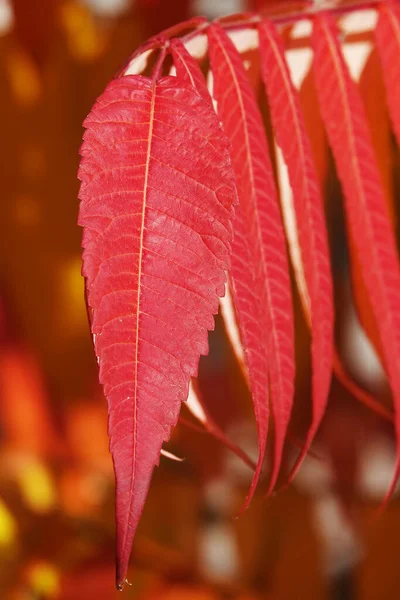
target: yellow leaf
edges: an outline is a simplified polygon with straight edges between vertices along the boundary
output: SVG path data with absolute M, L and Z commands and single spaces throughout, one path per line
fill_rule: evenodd
M 0 500 L 0 546 L 6 546 L 10 545 L 13 541 L 16 535 L 16 524 L 14 518 L 9 510 L 4 503 Z

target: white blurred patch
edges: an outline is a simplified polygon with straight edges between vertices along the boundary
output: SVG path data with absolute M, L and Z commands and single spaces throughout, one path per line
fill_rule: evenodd
M 243 53 L 249 50 L 258 48 L 259 42 L 259 38 L 257 30 L 253 28 L 247 28 L 249 29 L 244 29 L 230 32 L 229 35 L 235 46 L 240 53 Z
M 395 447 L 389 438 L 381 435 L 370 438 L 361 451 L 359 477 L 359 489 L 362 495 L 377 500 L 382 500 L 388 490 L 393 478 L 395 463 Z M 397 483 L 394 496 L 399 493 L 399 482 Z
M 256 463 L 258 456 L 258 446 L 256 428 L 254 422 L 247 422 L 244 421 L 230 426 L 227 431 L 228 438 L 234 440 L 237 445 L 244 450 L 249 457 Z M 251 482 L 253 474 L 253 470 L 240 458 L 234 453 L 227 451 L 225 458 L 225 472 L 228 479 L 235 482 L 240 485 L 249 486 Z
M 278 181 L 282 211 L 284 226 L 288 243 L 290 256 L 291 261 L 296 274 L 296 280 L 302 301 L 306 306 L 308 314 L 310 313 L 310 300 L 303 267 L 301 252 L 298 235 L 297 224 L 293 201 L 293 196 L 289 178 L 287 166 L 284 160 L 282 152 L 279 146 L 275 143 L 276 153 L 276 161 Z
M 353 305 L 350 305 L 347 314 L 346 322 L 344 323 L 343 354 L 345 361 L 353 375 L 365 386 L 371 390 L 376 390 L 380 388 L 385 379 L 385 374 L 377 354 L 374 348 L 360 324 Z
M 0 0 L 0 35 L 6 35 L 12 28 L 14 24 L 14 17 L 13 10 L 11 5 L 10 0 Z
M 220 311 L 223 319 L 227 334 L 239 363 L 245 363 L 245 358 L 244 351 L 241 340 L 239 329 L 233 304 L 233 300 L 229 284 L 226 282 L 225 291 L 225 296 L 220 299 Z
M 153 50 L 149 49 L 133 59 L 129 64 L 124 74 L 125 75 L 131 75 L 141 74 L 146 68 L 148 63 L 148 59 Z
M 312 23 L 310 19 L 302 19 L 304 20 L 297 21 L 293 27 L 291 33 L 291 38 L 296 39 L 310 36 L 312 32 Z
M 305 494 L 318 496 L 327 492 L 331 489 L 334 480 L 330 462 L 326 459 L 322 459 L 320 460 L 311 456 L 306 456 L 297 474 L 294 479 L 294 485 Z M 297 457 L 297 454 L 293 459 L 294 461 Z
M 358 43 L 346 44 L 344 45 L 343 50 L 344 57 L 349 69 L 351 76 L 355 82 L 359 81 L 367 61 L 372 50 L 372 44 L 369 42 L 356 42 Z
M 200 535 L 199 546 L 199 562 L 202 571 L 208 580 L 219 583 L 230 582 L 236 580 L 239 574 L 240 564 L 237 546 L 232 525 L 225 523 L 219 523 L 215 524 L 210 524 L 204 527 Z
M 297 89 L 299 90 L 311 66 L 313 54 L 310 48 L 302 48 L 300 49 L 287 50 L 286 54 L 286 58 L 292 82 Z
M 323 568 L 327 576 L 332 577 L 337 575 L 355 565 L 361 557 L 362 553 L 362 549 L 361 544 L 356 537 L 353 529 L 345 515 L 343 510 L 333 494 L 328 494 L 316 499 L 314 506 L 314 520 L 316 527 L 316 531 L 322 543 Z
M 340 21 L 340 26 L 341 30 L 347 34 L 360 33 L 365 31 L 369 31 L 374 30 L 377 23 L 378 15 L 377 10 L 369 9 L 365 10 L 355 11 L 350 13 L 344 16 Z
M 231 516 L 236 503 L 236 499 L 234 489 L 227 479 L 219 476 L 219 478 L 215 478 L 207 482 L 204 488 L 204 495 L 206 504 L 220 515 Z
M 202 423 L 205 423 L 207 420 L 206 416 L 201 404 L 192 384 L 191 382 L 189 388 L 189 393 L 187 401 L 187 406 L 192 414 Z
M 194 0 L 192 3 L 192 14 L 197 15 L 203 15 L 211 19 L 221 16 L 233 13 L 242 12 L 246 9 L 246 4 L 245 0 Z
M 207 36 L 203 34 L 199 34 L 194 37 L 184 44 L 186 48 L 193 58 L 199 59 L 206 55 L 208 44 Z
M 132 5 L 132 0 L 80 0 L 82 4 L 86 5 L 90 10 L 98 16 L 103 17 L 109 18 L 113 18 L 125 13 Z
M 213 96 L 213 74 L 211 70 L 210 69 L 207 73 L 206 78 L 206 83 L 208 91 L 209 91 L 212 102 L 214 109 L 218 116 L 218 104 L 214 97 Z

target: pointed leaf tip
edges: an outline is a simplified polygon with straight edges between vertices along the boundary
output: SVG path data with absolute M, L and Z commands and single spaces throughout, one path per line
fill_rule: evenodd
M 92 310 L 92 332 L 100 369 L 100 377 L 108 403 L 110 444 L 116 480 L 117 560 L 117 588 L 123 589 L 133 539 L 146 498 L 154 466 L 158 464 L 162 445 L 168 438 L 177 421 L 181 402 L 187 399 L 190 377 L 196 374 L 200 355 L 208 352 L 207 330 L 213 328 L 213 316 L 218 310 L 218 297 L 224 293 L 225 272 L 230 266 L 233 206 L 236 201 L 236 188 L 226 143 L 214 111 L 191 87 L 177 78 L 166 77 L 156 83 L 144 77 L 130 75 L 112 82 L 97 102 L 86 121 L 79 176 L 81 180 L 79 225 L 83 226 L 83 272 L 86 278 L 88 303 Z
M 253 494 L 262 468 L 265 453 L 270 401 L 275 422 L 275 449 L 271 484 L 273 488 L 278 476 L 288 424 L 293 402 L 295 369 L 294 358 L 294 325 L 290 281 L 285 239 L 267 139 L 261 114 L 241 57 L 232 41 L 219 25 L 209 27 L 209 51 L 214 83 L 214 97 L 217 102 L 219 116 L 231 144 L 232 163 L 237 179 L 240 205 L 235 219 L 231 277 L 233 294 L 253 399 L 259 439 L 259 457 L 257 467 L 245 505 L 247 507 Z
M 312 354 L 313 370 L 312 381 L 313 413 L 312 420 L 303 449 L 290 476 L 292 478 L 309 448 L 325 412 L 331 383 L 333 355 L 333 326 L 334 320 L 332 279 L 327 234 L 325 222 L 322 196 L 312 154 L 311 144 L 307 134 L 298 94 L 291 80 L 282 40 L 272 23 L 264 20 L 259 27 L 262 74 L 270 107 L 273 130 L 287 166 L 293 197 L 293 206 L 288 209 L 293 212 L 297 231 L 295 238 L 298 242 L 300 248 L 294 248 L 290 240 L 293 236 L 288 236 L 292 255 L 298 253 L 301 261 L 301 273 L 296 269 L 297 263 L 293 259 L 299 291 L 306 297 L 302 300 L 306 305 L 312 333 Z M 285 202 L 284 192 L 281 201 Z
M 397 452 L 394 478 L 388 494 L 392 494 L 400 469 L 400 373 L 399 366 L 400 346 L 400 318 L 398 299 L 400 287 L 400 270 L 395 238 L 391 223 L 362 100 L 356 84 L 351 78 L 339 43 L 337 26 L 329 15 L 315 17 L 312 39 L 314 54 L 314 70 L 321 112 L 344 193 L 346 217 L 352 236 L 382 345 L 382 350 L 392 392 L 395 412 L 394 420 L 397 442 Z

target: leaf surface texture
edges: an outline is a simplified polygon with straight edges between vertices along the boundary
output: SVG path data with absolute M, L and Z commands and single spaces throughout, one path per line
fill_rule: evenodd
M 217 104 L 218 114 L 231 144 L 232 164 L 236 174 L 239 198 L 239 207 L 234 226 L 235 232 L 232 262 L 232 282 L 239 323 L 248 358 L 249 376 L 251 382 L 260 442 L 260 461 L 264 454 L 268 412 L 267 373 L 268 369 L 272 411 L 275 423 L 275 444 L 274 461 L 270 483 L 270 490 L 274 487 L 279 471 L 285 439 L 293 402 L 295 368 L 294 363 L 294 341 L 292 304 L 288 264 L 284 234 L 275 183 L 263 121 L 240 55 L 231 40 L 219 25 L 212 25 L 209 30 L 209 52 L 213 77 L 213 94 Z M 250 363 L 249 356 L 251 352 L 254 365 Z
M 265 20 L 259 27 L 262 73 L 270 106 L 272 123 L 277 142 L 287 165 L 291 185 L 301 258 L 308 294 L 309 312 L 311 319 L 313 375 L 312 380 L 313 408 L 313 416 L 304 447 L 297 464 L 299 464 L 307 452 L 324 414 L 329 394 L 332 371 L 333 341 L 333 304 L 332 279 L 329 258 L 329 253 L 322 198 L 316 169 L 313 161 L 311 145 L 308 138 L 297 92 L 293 85 L 285 59 L 283 44 L 273 25 Z
M 357 86 L 351 79 L 341 51 L 336 24 L 329 15 L 315 17 L 312 40 L 314 51 L 314 69 L 322 116 L 334 156 L 339 177 L 344 191 L 346 216 L 360 263 L 362 274 L 371 303 L 382 345 L 382 350 L 394 399 L 395 413 L 395 429 L 399 440 L 400 428 L 399 408 L 400 404 L 400 374 L 398 360 L 400 353 L 400 308 L 398 297 L 400 286 L 400 274 L 395 240 L 363 105 Z M 399 454 L 397 455 L 395 471 L 396 477 L 399 469 Z
M 208 352 L 207 330 L 213 328 L 213 316 L 218 310 L 218 297 L 224 293 L 226 271 L 230 265 L 233 206 L 236 200 L 236 189 L 225 138 L 221 136 L 218 120 L 211 108 L 192 87 L 177 78 L 165 77 L 157 82 L 141 76 L 128 75 L 112 82 L 97 102 L 86 121 L 80 173 L 81 185 L 79 222 L 84 228 L 84 274 L 87 280 L 88 302 L 92 312 L 92 331 L 100 369 L 100 377 L 109 406 L 109 436 L 116 477 L 117 548 L 117 584 L 121 587 L 125 579 L 132 541 L 148 490 L 153 467 L 158 464 L 161 448 L 177 421 L 181 402 L 187 399 L 190 377 L 197 374 L 199 356 Z
M 227 284 L 229 291 L 223 299 L 224 304 L 231 301 L 231 291 L 234 298 L 234 304 L 231 308 L 235 325 L 239 328 L 239 341 L 231 333 L 232 323 L 226 319 L 225 311 L 221 310 L 232 345 L 246 376 L 249 380 L 254 406 L 258 429 L 259 445 L 259 456 L 249 493 L 245 503 L 244 508 L 248 505 L 255 490 L 262 469 L 267 437 L 269 412 L 268 363 L 268 358 L 266 350 L 268 346 L 268 328 L 260 329 L 259 324 L 264 321 L 260 305 L 255 293 L 255 271 L 244 226 L 242 209 L 239 205 L 236 210 L 234 225 L 234 237 L 232 246 L 231 269 Z M 202 96 L 206 98 L 211 104 L 211 98 L 203 76 L 198 65 L 179 40 L 174 40 L 171 44 L 171 49 L 178 76 L 190 82 Z

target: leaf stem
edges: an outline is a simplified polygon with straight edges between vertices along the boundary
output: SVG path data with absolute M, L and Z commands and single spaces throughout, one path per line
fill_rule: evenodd
M 160 49 L 160 52 L 156 63 L 154 67 L 152 72 L 152 76 L 153 84 L 155 84 L 160 77 L 161 72 L 162 70 L 163 62 L 164 62 L 169 44 L 169 40 L 168 39 Z
M 234 443 L 220 428 L 216 423 L 209 420 L 203 424 L 203 428 L 180 416 L 179 419 L 179 423 L 199 433 L 203 434 L 207 433 L 211 435 L 242 460 L 250 469 L 255 470 L 256 466 L 255 462 L 251 459 L 245 451 Z
M 275 13 L 266 11 L 261 14 L 249 13 L 237 15 L 237 19 L 224 20 L 226 17 L 217 18 L 215 21 L 227 31 L 232 31 L 257 26 L 264 18 L 268 18 L 277 25 L 287 25 L 303 19 L 312 19 L 317 13 L 329 10 L 330 13 L 337 17 L 344 15 L 355 10 L 360 10 L 375 9 L 386 0 L 355 0 L 344 5 L 338 5 L 329 0 L 322 3 L 300 3 L 303 7 L 298 10 L 286 13 L 281 11 Z M 197 29 L 181 37 L 181 42 L 187 42 L 206 30 L 211 23 L 204 23 Z
M 321 3 L 299 2 L 299 9 L 291 12 L 273 12 L 276 6 L 271 9 L 260 14 L 252 13 L 239 13 L 235 15 L 215 19 L 223 29 L 229 32 L 258 26 L 264 18 L 268 18 L 277 25 L 289 25 L 303 19 L 311 19 L 320 12 L 329 11 L 332 15 L 339 17 L 355 10 L 375 9 L 387 0 L 354 0 L 344 5 L 337 4 L 332 0 L 326 0 Z M 177 36 L 184 29 L 194 27 L 196 28 L 179 38 L 184 44 L 200 35 L 206 33 L 211 23 L 203 17 L 195 17 L 167 29 L 150 39 L 133 53 L 123 68 L 118 72 L 118 76 L 122 76 L 131 61 L 146 51 L 159 49 L 168 50 L 170 38 Z M 152 79 L 156 80 L 160 74 L 162 65 L 165 55 L 159 56 Z

